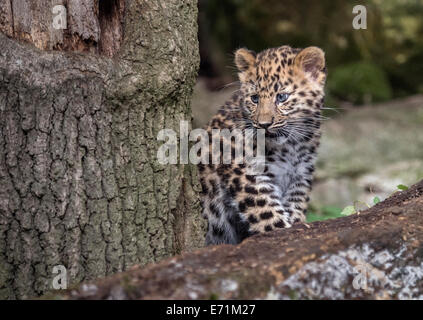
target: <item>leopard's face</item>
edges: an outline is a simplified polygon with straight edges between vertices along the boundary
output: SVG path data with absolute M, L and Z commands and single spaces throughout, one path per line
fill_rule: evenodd
M 295 49 L 288 46 L 269 49 L 258 54 L 246 49 L 239 49 L 235 55 L 235 62 L 239 70 L 239 77 L 241 84 L 240 90 L 243 101 L 243 109 L 245 117 L 249 119 L 252 126 L 256 128 L 266 129 L 266 134 L 271 137 L 287 136 L 292 132 L 296 132 L 296 137 L 300 138 L 306 134 L 310 126 L 316 126 L 320 117 L 320 110 L 323 104 L 324 88 L 326 77 L 326 72 L 324 54 L 322 50 L 316 47 L 309 47 L 305 49 Z

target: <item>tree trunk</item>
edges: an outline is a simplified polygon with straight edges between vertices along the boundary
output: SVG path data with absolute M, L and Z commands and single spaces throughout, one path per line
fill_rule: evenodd
M 138 268 L 62 293 L 56 291 L 49 298 L 89 299 L 271 299 L 423 299 L 423 180 L 406 191 L 398 192 L 388 199 L 363 212 L 346 217 L 303 225 L 297 225 L 292 228 L 254 236 L 237 245 L 223 245 L 205 248 L 178 256 L 144 268 Z
M 52 288 L 53 266 L 65 265 L 70 283 L 106 276 L 126 269 L 135 264 L 144 264 L 203 245 L 204 223 L 201 218 L 196 169 L 187 165 L 160 165 L 157 161 L 157 133 L 164 128 L 178 130 L 180 120 L 191 120 L 190 99 L 199 62 L 197 36 L 197 9 L 195 0 L 68 0 L 63 2 L 67 9 L 67 29 L 57 30 L 52 27 L 52 6 L 62 1 L 48 0 L 4 0 L 0 4 L 0 63 L 0 299 L 22 298 L 40 295 Z

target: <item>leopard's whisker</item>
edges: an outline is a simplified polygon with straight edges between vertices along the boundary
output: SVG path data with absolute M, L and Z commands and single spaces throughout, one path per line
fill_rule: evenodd
M 222 90 L 234 85 L 239 85 L 241 84 L 240 81 L 234 81 L 232 82 L 224 85 L 218 90 Z

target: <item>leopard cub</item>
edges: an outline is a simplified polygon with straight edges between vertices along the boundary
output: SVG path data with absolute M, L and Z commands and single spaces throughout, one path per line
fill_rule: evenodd
M 245 130 L 265 130 L 265 152 L 263 173 L 251 174 L 246 164 L 232 159 L 230 163 L 219 163 L 199 164 L 200 180 L 202 187 L 202 197 L 203 215 L 208 221 L 208 230 L 205 244 L 238 243 L 250 235 L 266 232 L 279 228 L 289 228 L 295 223 L 305 221 L 305 214 L 311 189 L 316 153 L 320 137 L 321 110 L 323 106 L 326 71 L 324 52 L 320 48 L 314 47 L 299 49 L 283 46 L 265 50 L 257 54 L 244 48 L 237 50 L 235 54 L 235 63 L 239 72 L 240 88 L 209 122 L 207 130 L 210 136 L 214 129 Z M 235 153 L 233 140 L 222 140 L 222 144 L 228 144 Z M 215 151 L 210 140 L 210 151 Z

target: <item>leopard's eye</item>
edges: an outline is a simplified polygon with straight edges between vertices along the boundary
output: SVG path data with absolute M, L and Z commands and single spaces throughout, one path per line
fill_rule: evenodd
M 287 93 L 281 93 L 277 94 L 276 98 L 276 102 L 278 103 L 282 103 L 286 101 L 289 97 L 289 94 Z
M 257 104 L 259 100 L 259 95 L 257 94 L 255 94 L 251 96 L 251 101 L 255 104 Z

